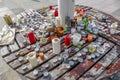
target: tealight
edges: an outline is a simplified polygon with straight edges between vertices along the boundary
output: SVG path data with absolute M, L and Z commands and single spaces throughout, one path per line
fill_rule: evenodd
M 43 74 L 44 77 L 48 77 L 49 75 L 48 71 L 44 71 Z
M 95 52 L 96 48 L 95 45 L 90 45 L 89 48 L 89 52 L 91 53 Z
M 82 57 L 80 57 L 79 56 L 78 61 L 82 63 L 84 61 Z
M 69 65 L 72 66 L 74 65 L 74 61 L 69 61 Z

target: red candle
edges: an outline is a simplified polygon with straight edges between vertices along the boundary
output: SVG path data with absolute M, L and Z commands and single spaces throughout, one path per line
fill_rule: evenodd
M 58 15 L 58 10 L 56 9 L 54 13 L 54 16 L 57 17 Z
M 104 29 L 107 29 L 109 27 L 106 25 L 104 25 Z
M 68 35 L 66 35 L 64 39 L 65 45 L 68 46 L 70 44 L 71 40 L 70 36 Z
M 80 9 L 80 16 L 82 16 L 84 14 L 85 10 L 84 9 Z
M 52 10 L 53 10 L 53 6 L 49 6 L 49 9 Z
M 31 44 L 35 43 L 36 41 L 36 40 L 35 36 L 33 32 L 31 32 L 27 34 L 27 38 L 28 37 Z

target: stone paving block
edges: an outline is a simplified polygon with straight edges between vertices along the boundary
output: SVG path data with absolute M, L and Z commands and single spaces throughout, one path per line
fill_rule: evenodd
M 21 48 L 25 47 L 24 41 L 28 42 L 27 41 L 26 39 L 21 33 L 17 33 L 19 34 L 16 34 L 16 40 L 18 44 L 20 47 Z
M 0 80 L 20 80 L 20 78 L 16 72 L 14 71 L 7 65 L 6 64 L 2 58 L 1 56 L 0 58 Z M 9 76 L 8 77 L 8 75 L 9 75 Z
M 119 9 L 119 7 L 115 6 L 117 5 L 112 4 L 108 6 L 103 9 L 103 11 L 109 13 L 110 14 L 115 11 Z
M 17 51 L 19 48 L 16 42 L 12 43 L 14 44 L 9 45 L 9 50 L 10 48 L 11 52 Z
M 16 59 L 17 57 L 16 58 L 15 53 L 13 53 L 8 56 L 3 59 L 8 63 Z
M 120 8 L 116 10 L 117 11 L 112 12 L 112 16 L 113 15 L 120 20 Z
M 25 59 L 23 62 L 18 62 L 20 61 L 16 60 L 8 64 L 11 66 L 11 67 L 15 69 L 19 67 L 23 64 L 27 62 Z
M 3 46 L 0 50 L 0 54 L 3 56 L 4 56 L 10 53 L 6 45 L 4 48 Z

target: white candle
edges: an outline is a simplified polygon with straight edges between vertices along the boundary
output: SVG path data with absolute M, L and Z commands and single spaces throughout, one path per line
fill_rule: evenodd
M 34 52 L 30 52 L 27 56 L 30 63 L 32 67 L 34 67 L 38 65 L 38 62 L 36 57 L 36 53 Z
M 63 23 L 61 17 L 56 17 L 55 24 L 57 26 L 63 26 Z
M 58 54 L 61 52 L 60 39 L 58 38 L 56 38 L 52 40 L 53 53 Z

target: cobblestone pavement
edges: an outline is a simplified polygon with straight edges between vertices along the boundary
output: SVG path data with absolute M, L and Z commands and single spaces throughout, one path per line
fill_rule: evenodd
M 5 23 L 2 17 L 3 17 L 3 15 L 7 13 L 8 14 L 9 14 L 13 17 L 26 9 L 37 9 L 43 6 L 46 6 L 53 5 L 57 4 L 57 0 L 0 0 L 0 31 L 1 29 L 4 25 Z M 94 0 L 76 0 L 76 4 L 85 5 L 90 6 L 105 12 L 112 15 L 120 20 L 120 0 L 96 0 L 98 1 Z M 9 67 L 0 56 L 0 80 L 21 80 L 18 74 Z

